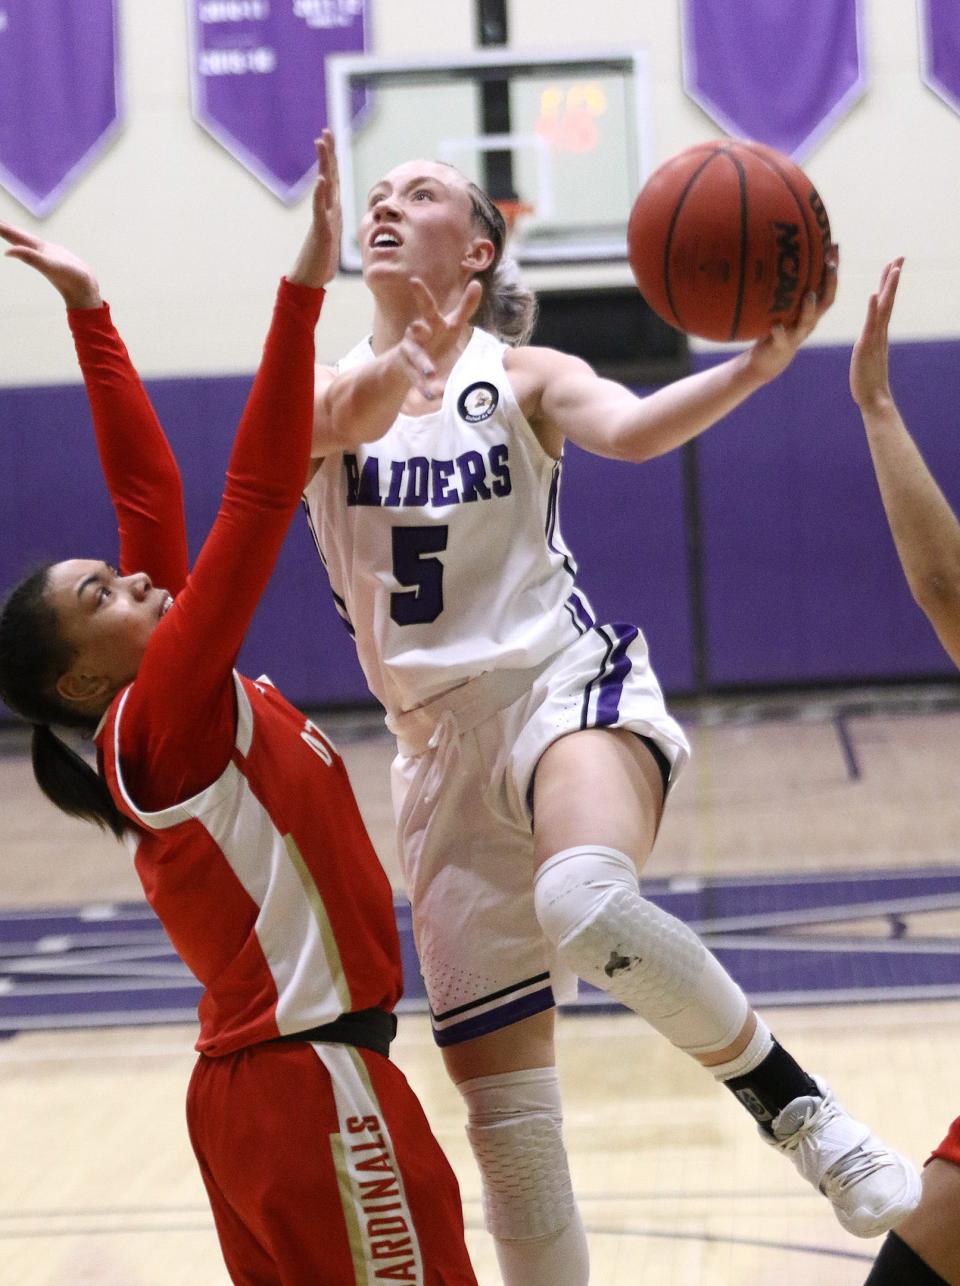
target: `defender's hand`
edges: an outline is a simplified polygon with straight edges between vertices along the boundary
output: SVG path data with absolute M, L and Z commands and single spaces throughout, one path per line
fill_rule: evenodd
M 849 376 L 851 393 L 855 402 L 862 408 L 868 408 L 892 401 L 889 379 L 888 348 L 888 330 L 904 259 L 899 257 L 884 266 L 877 292 L 871 295 L 863 328 L 852 352 Z
M 288 275 L 288 279 L 299 284 L 315 287 L 325 287 L 335 275 L 338 267 L 342 226 L 339 179 L 333 134 L 326 128 L 315 142 L 318 165 L 318 175 L 312 197 L 312 223 L 293 269 Z
M 101 307 L 102 302 L 98 284 L 90 268 L 76 256 L 64 247 L 48 242 L 12 225 L 0 222 L 0 236 L 13 247 L 5 252 L 7 257 L 17 259 L 38 271 L 55 287 L 64 299 L 67 307 L 84 309 Z

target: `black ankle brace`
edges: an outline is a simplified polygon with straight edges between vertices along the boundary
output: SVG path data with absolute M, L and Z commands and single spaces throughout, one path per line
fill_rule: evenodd
M 815 1083 L 786 1051 L 774 1040 L 771 1051 L 756 1068 L 745 1074 L 723 1082 L 764 1130 L 772 1134 L 772 1120 L 794 1099 L 810 1095 L 819 1096 L 820 1092 Z

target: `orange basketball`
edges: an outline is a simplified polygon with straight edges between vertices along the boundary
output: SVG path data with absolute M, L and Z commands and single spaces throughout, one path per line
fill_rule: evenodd
M 635 200 L 628 224 L 628 258 L 639 289 L 655 312 L 675 328 L 708 339 L 722 341 L 755 339 L 766 335 L 774 324 L 795 322 L 806 292 L 822 289 L 826 251 L 832 242 L 826 209 L 812 183 L 795 163 L 774 149 L 756 143 L 732 140 L 693 145 L 674 156 L 653 173 Z

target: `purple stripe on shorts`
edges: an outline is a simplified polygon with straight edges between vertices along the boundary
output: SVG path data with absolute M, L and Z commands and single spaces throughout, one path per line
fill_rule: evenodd
M 619 703 L 622 695 L 623 685 L 632 667 L 632 663 L 627 653 L 629 647 L 638 636 L 639 630 L 635 625 L 616 624 L 611 627 L 618 641 L 608 659 L 608 667 L 600 682 L 597 698 L 595 727 L 607 727 L 615 724 L 619 714 Z
M 586 632 L 579 623 L 569 601 L 564 604 L 573 625 L 578 635 L 581 636 Z
M 568 596 L 566 603 L 568 608 L 572 608 L 576 616 L 575 625 L 578 621 L 585 629 L 592 628 L 595 624 L 595 620 L 586 608 L 578 593 L 574 592 Z
M 555 1003 L 552 989 L 548 986 L 478 1015 L 465 1017 L 463 1021 L 433 1032 L 435 1043 L 441 1047 L 452 1045 L 501 1029 L 525 1018 L 554 1007 Z
M 607 662 L 613 649 L 613 644 L 601 627 L 597 626 L 596 633 L 604 640 L 606 647 L 600 666 L 598 674 L 589 680 L 585 686 L 581 708 L 580 728 L 585 730 L 589 725 L 589 707 L 594 683 L 601 679 L 606 671 Z

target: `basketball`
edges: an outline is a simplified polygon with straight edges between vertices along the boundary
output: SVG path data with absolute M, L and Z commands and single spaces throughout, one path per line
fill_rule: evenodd
M 651 175 L 634 202 L 628 225 L 628 258 L 638 287 L 653 310 L 672 327 L 716 342 L 763 338 L 775 323 L 795 323 L 806 292 L 821 290 L 831 234 L 827 212 L 813 184 L 795 163 L 774 149 L 757 143 L 732 140 L 693 145 L 670 158 Z

